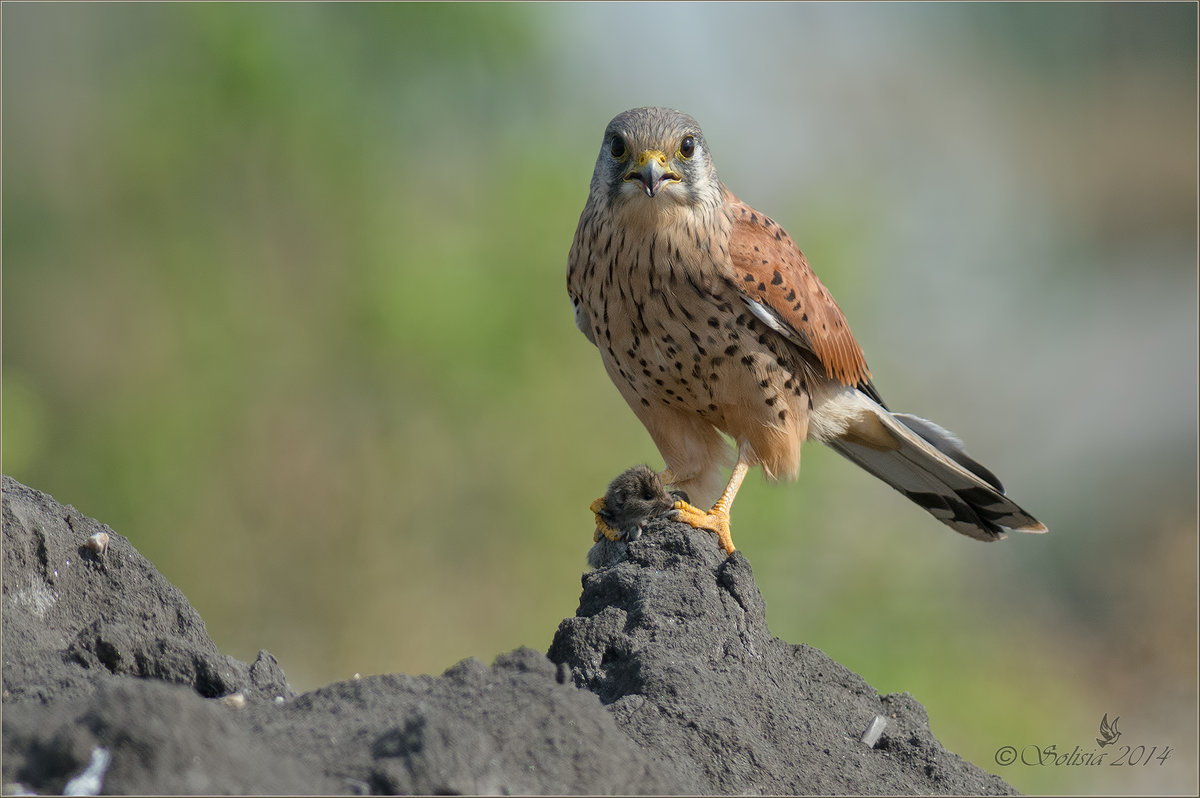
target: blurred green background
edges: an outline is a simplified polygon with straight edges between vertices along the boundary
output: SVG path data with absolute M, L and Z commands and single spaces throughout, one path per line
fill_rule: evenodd
M 574 613 L 593 524 L 586 507 L 625 466 L 662 461 L 574 325 L 565 290 L 565 260 L 606 121 L 624 108 L 656 103 L 685 109 L 703 123 L 721 176 L 738 195 L 786 224 L 846 311 L 888 403 L 953 428 L 1052 533 L 988 546 L 954 535 L 881 483 L 814 444 L 796 486 L 749 481 L 736 506 L 737 543 L 754 566 L 777 637 L 818 646 L 884 691 L 908 691 L 925 704 L 944 744 L 1026 792 L 1196 792 L 1197 497 L 1196 4 L 535 4 L 5 4 L 3 10 L 3 470 L 126 534 L 196 605 L 221 649 L 244 660 L 272 650 L 299 691 L 363 672 L 439 672 L 461 658 L 548 645 L 559 620 Z M 993 756 L 1002 745 L 1092 749 L 1102 714 L 1121 716 L 1122 744 L 1173 747 L 1169 760 L 1136 767 L 999 767 Z

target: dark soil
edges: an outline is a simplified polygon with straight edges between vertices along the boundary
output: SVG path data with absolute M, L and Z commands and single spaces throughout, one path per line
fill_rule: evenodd
M 180 793 L 519 793 L 1012 794 L 1009 785 L 945 750 L 931 734 L 923 707 L 907 694 L 880 696 L 863 680 L 816 649 L 772 638 L 749 563 L 739 552 L 726 559 L 711 535 L 659 518 L 658 487 L 644 470 L 633 470 L 617 481 L 655 511 L 643 519 L 611 493 L 613 517 L 628 540 L 596 544 L 576 616 L 561 622 L 548 655 L 525 648 L 497 657 L 491 666 L 469 658 L 438 676 L 385 675 L 339 682 L 297 697 L 276 660 L 265 651 L 249 666 L 220 653 L 188 600 L 123 538 L 107 527 L 5 476 L 3 484 L 3 793 L 31 792 Z M 887 725 L 873 746 L 859 739 L 878 715 Z M 102 530 L 110 537 L 106 552 L 96 551 L 87 538 Z

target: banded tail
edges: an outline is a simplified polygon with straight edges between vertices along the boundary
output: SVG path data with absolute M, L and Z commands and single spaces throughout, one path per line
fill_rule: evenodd
M 908 414 L 890 412 L 881 404 L 857 389 L 848 389 L 831 402 L 838 421 L 845 425 L 835 436 L 819 436 L 830 447 L 865 470 L 887 483 L 957 532 L 982 541 L 1003 539 L 1007 530 L 1043 534 L 1047 528 L 1005 495 L 1002 484 L 991 472 L 967 455 L 960 439 L 933 422 Z

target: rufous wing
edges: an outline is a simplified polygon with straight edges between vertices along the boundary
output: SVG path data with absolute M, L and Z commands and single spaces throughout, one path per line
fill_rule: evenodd
M 778 321 L 798 334 L 796 343 L 810 350 L 820 361 L 829 377 L 849 386 L 870 385 L 870 374 L 861 349 L 855 340 L 841 310 L 826 287 L 818 279 L 799 248 L 779 224 L 739 200 L 726 190 L 726 206 L 733 223 L 729 250 L 738 286 L 748 299 L 768 309 Z

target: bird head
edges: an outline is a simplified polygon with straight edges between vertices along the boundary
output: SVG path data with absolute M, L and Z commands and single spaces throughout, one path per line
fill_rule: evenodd
M 662 210 L 703 203 L 717 204 L 721 197 L 721 189 L 699 125 L 691 116 L 678 111 L 657 107 L 644 107 L 630 110 L 616 116 L 606 128 L 593 176 L 591 189 L 594 197 L 616 207 Z

